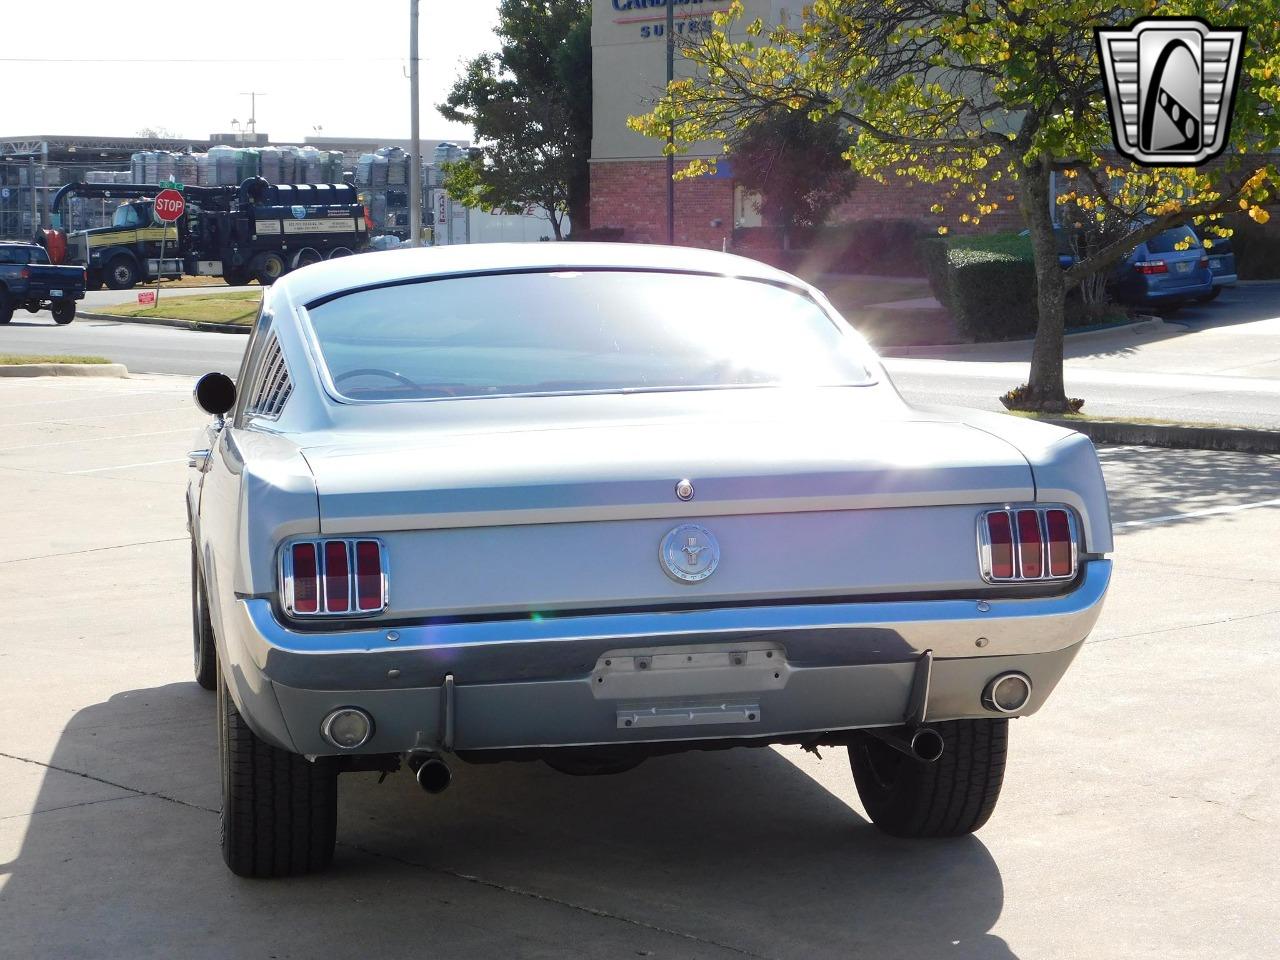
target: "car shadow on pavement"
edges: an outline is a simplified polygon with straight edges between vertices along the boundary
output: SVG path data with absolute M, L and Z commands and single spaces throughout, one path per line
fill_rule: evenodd
M 945 955 L 966 960 L 1005 960 L 1014 956 L 1002 939 L 989 933 L 1004 905 L 1001 871 L 979 838 L 908 842 L 881 835 L 846 800 L 855 796 L 844 749 L 823 748 L 823 760 L 761 748 L 716 751 L 653 759 L 623 775 L 583 778 L 560 775 L 540 763 L 454 764 L 455 784 L 442 796 L 426 796 L 404 770 L 379 785 L 375 774 L 343 775 L 338 847 L 333 870 L 321 876 L 279 881 L 245 881 L 227 873 L 218 851 L 218 778 L 213 698 L 188 682 L 120 693 L 75 713 L 62 732 L 29 817 L 15 859 L 0 866 L 0 924 L 14 956 L 361 956 L 372 944 L 383 957 L 420 952 L 428 935 L 434 956 L 616 955 L 616 945 L 667 944 L 655 955 L 919 958 Z M 68 803 L 66 778 L 73 773 L 82 796 Z M 563 951 L 536 949 L 530 938 L 563 943 Z

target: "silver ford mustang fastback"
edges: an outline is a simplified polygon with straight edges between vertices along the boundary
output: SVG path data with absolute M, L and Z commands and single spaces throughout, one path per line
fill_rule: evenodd
M 950 836 L 977 830 L 992 813 L 1002 783 L 1009 718 L 1034 713 L 1052 692 L 1095 622 L 1109 581 L 1112 540 L 1106 491 L 1093 447 L 1084 435 L 1003 415 L 912 407 L 898 395 L 873 352 L 815 289 L 792 276 L 747 259 L 699 250 L 614 244 L 472 245 L 374 254 L 305 267 L 268 289 L 237 380 L 210 373 L 197 385 L 197 402 L 214 417 L 191 459 L 192 596 L 197 681 L 218 693 L 224 859 L 238 875 L 279 876 L 325 868 L 333 856 L 339 772 L 411 769 L 428 793 L 448 787 L 451 761 L 541 760 L 569 774 L 619 773 L 656 754 L 731 746 L 845 745 L 868 817 L 896 837 Z

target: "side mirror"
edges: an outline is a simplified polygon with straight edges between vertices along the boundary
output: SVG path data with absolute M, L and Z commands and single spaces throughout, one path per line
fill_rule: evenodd
M 236 396 L 236 387 L 231 378 L 220 372 L 212 372 L 204 375 L 197 381 L 193 393 L 195 401 L 200 408 L 214 417 L 222 417 L 234 407 Z

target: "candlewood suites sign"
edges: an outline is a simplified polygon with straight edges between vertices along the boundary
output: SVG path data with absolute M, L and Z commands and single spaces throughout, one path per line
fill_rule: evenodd
M 614 23 L 620 28 L 631 31 L 634 39 L 665 39 L 667 11 L 667 0 L 612 0 L 612 7 L 615 12 Z M 673 6 L 674 24 L 674 34 L 677 38 L 685 35 L 696 36 L 708 34 L 715 28 L 710 15 L 717 9 L 726 8 L 731 0 L 671 0 Z

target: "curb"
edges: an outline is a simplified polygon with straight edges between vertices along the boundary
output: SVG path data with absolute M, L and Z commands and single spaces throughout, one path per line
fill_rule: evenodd
M 127 368 L 122 364 L 115 363 L 101 364 L 83 364 L 39 363 L 37 364 L 8 364 L 0 365 L 0 377 L 37 377 L 48 376 L 92 378 L 98 377 L 128 378 Z
M 199 331 L 238 334 L 250 334 L 252 325 L 245 326 L 157 317 L 134 317 L 84 311 L 77 311 L 77 318 L 102 321 L 148 325 L 157 325 Z
M 922 357 L 940 359 L 986 352 L 995 347 L 1034 343 L 1033 337 L 1025 339 L 964 344 L 911 346 L 876 348 L 879 356 L 886 358 L 903 358 Z M 1066 331 L 1064 343 L 1077 343 L 1094 338 L 1110 337 L 1116 334 L 1139 334 L 1160 332 L 1167 324 L 1159 317 L 1145 317 L 1131 323 L 1106 327 L 1101 329 L 1087 329 L 1076 332 Z
M 1122 421 L 1077 421 L 1061 419 L 1038 418 L 1038 422 L 1048 423 L 1085 434 L 1096 443 L 1263 454 L 1280 454 L 1280 431 L 1225 427 L 1206 427 L 1146 424 Z

